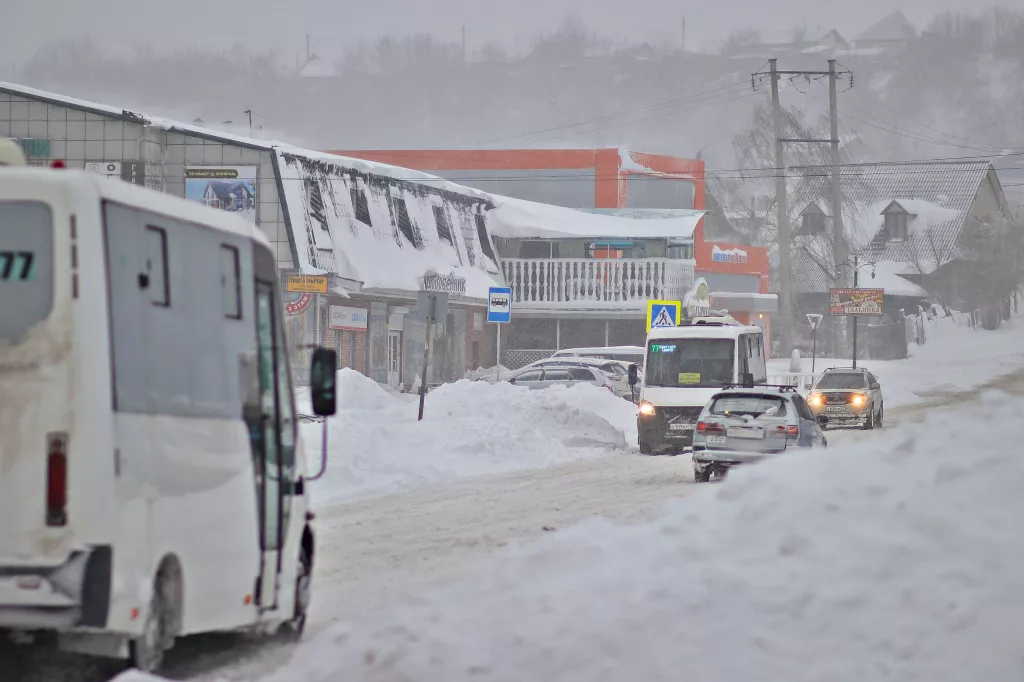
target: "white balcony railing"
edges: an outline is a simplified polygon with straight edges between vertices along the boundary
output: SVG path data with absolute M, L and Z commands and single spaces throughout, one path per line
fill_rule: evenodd
M 659 258 L 602 260 L 592 259 L 506 259 L 501 263 L 506 283 L 513 289 L 513 303 L 529 308 L 644 308 L 650 299 L 679 300 L 694 283 L 694 261 Z

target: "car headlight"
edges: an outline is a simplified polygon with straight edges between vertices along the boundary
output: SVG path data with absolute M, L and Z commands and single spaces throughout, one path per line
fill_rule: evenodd
M 647 401 L 643 401 L 639 404 L 638 411 L 641 416 L 653 416 L 655 413 L 655 406 L 651 403 Z
M 808 397 L 807 401 L 809 405 L 817 407 L 822 405 L 823 401 L 822 395 L 817 393 L 811 393 Z
M 864 395 L 856 394 L 851 398 L 851 404 L 855 407 L 861 407 L 865 405 L 866 401 L 866 397 Z

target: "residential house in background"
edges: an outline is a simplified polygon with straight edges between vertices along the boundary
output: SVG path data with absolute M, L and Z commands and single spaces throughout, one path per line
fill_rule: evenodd
M 869 27 L 856 36 L 854 43 L 857 50 L 877 50 L 881 51 L 900 50 L 905 48 L 917 37 L 917 33 L 901 10 L 896 10 Z
M 997 269 L 998 263 L 979 263 L 979 255 L 971 240 L 980 226 L 1004 224 L 1009 213 L 1002 187 L 991 164 L 987 162 L 865 165 L 843 173 L 843 222 L 851 261 L 855 254 L 860 265 L 858 287 L 885 289 L 885 317 L 895 321 L 901 311 L 912 312 L 929 300 L 962 311 L 981 310 L 1001 294 L 978 287 L 978 273 Z M 790 180 L 792 285 L 797 324 L 805 326 L 804 313 L 819 313 L 827 316 L 818 334 L 828 348 L 837 331 L 839 322 L 828 317 L 828 289 L 837 286 L 837 274 L 842 268 L 847 283 L 852 283 L 852 264 L 835 267 L 832 252 L 832 218 L 828 175 L 809 171 L 807 177 Z M 781 292 L 774 226 L 763 238 L 771 250 L 771 293 Z

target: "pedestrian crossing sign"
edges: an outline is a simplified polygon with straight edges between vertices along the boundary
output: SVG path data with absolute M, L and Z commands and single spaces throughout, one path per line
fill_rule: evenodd
M 678 301 L 650 300 L 647 307 L 647 331 L 649 332 L 655 328 L 674 327 L 679 325 L 680 319 L 680 313 L 682 309 L 682 303 Z

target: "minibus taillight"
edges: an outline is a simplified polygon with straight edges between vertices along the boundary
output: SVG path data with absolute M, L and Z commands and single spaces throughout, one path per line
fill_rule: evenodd
M 67 435 L 63 433 L 52 433 L 47 435 L 47 482 L 46 505 L 46 525 L 53 527 L 59 527 L 67 525 Z

